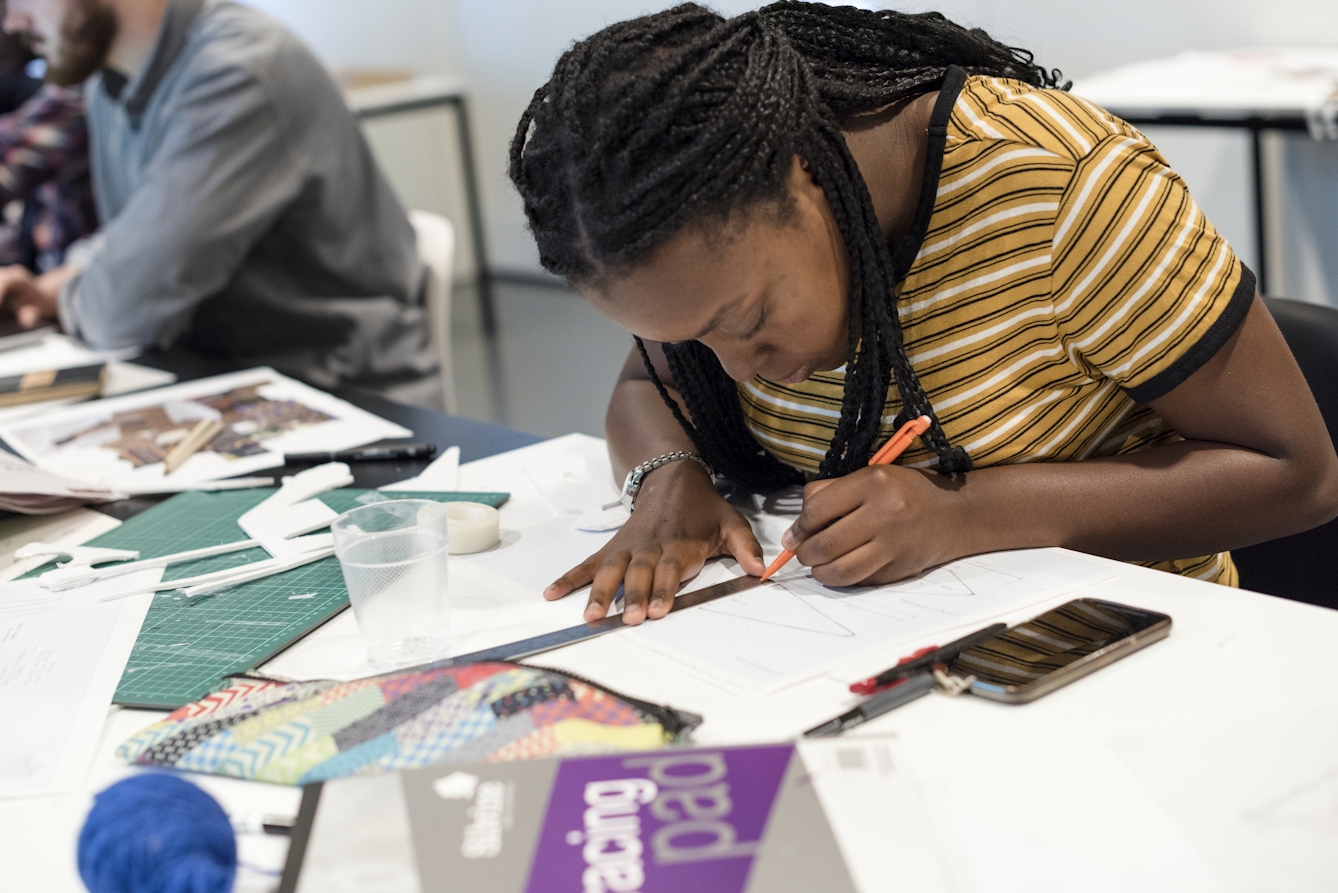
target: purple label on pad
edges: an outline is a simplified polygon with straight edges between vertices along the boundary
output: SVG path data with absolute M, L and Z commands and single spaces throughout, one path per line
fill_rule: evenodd
M 525 893 L 637 893 L 641 891 L 690 890 L 694 893 L 742 893 L 782 779 L 793 754 L 792 745 L 674 751 L 567 760 L 561 764 L 552 790 Z

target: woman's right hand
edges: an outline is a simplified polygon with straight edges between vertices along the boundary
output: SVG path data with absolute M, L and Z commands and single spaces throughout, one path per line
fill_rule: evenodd
M 624 587 L 624 623 L 633 625 L 668 614 L 681 582 L 697 574 L 709 558 L 731 554 L 747 574 L 760 576 L 765 569 L 761 547 L 746 519 L 716 492 L 708 475 L 696 462 L 681 461 L 662 466 L 647 475 L 631 517 L 606 546 L 547 587 L 542 595 L 549 600 L 559 599 L 588 584 L 592 584 L 584 618 L 591 622 L 605 617 L 620 586 Z

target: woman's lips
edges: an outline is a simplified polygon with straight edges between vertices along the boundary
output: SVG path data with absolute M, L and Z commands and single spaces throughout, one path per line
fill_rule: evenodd
M 783 383 L 795 384 L 803 381 L 810 377 L 817 365 L 817 361 L 812 361 L 799 368 L 787 378 L 783 379 Z

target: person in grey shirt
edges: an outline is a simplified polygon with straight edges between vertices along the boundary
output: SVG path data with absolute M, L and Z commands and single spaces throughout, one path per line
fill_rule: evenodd
M 37 278 L 18 268 L 0 268 L 0 297 L 25 326 L 50 318 L 97 350 L 113 351 L 176 345 L 246 363 L 268 363 L 324 387 L 347 381 L 395 381 L 431 373 L 435 367 L 420 299 L 422 274 L 413 231 L 329 74 L 297 39 L 262 13 L 224 0 L 9 0 L 6 30 L 26 30 L 51 62 L 50 80 L 87 83 L 90 152 L 101 230 L 68 265 Z

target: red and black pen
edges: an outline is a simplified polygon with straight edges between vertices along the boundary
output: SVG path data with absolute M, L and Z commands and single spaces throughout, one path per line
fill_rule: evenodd
M 942 646 L 930 645 L 904 657 L 894 666 L 876 675 L 849 685 L 849 691 L 859 695 L 871 695 L 909 676 L 926 671 L 938 663 L 947 663 L 964 651 L 969 650 L 1007 630 L 1007 624 L 996 623 Z

